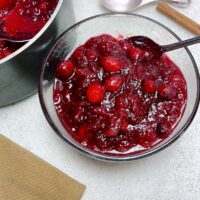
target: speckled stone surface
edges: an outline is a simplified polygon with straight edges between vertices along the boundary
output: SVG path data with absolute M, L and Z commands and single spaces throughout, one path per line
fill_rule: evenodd
M 38 95 L 34 95 L 24 101 L 14 105 L 0 109 L 0 132 L 6 136 L 27 149 L 50 163 L 65 173 L 87 185 L 87 190 L 82 200 L 112 200 L 134 200 L 196 200 L 200 198 L 200 109 L 193 122 L 183 136 L 178 141 L 168 148 L 161 152 L 151 157 L 125 164 L 113 164 L 100 162 L 84 157 L 72 149 L 54 133 L 45 119 L 39 104 Z M 155 3 L 139 9 L 134 13 L 142 14 L 153 18 L 165 24 L 179 35 L 183 39 L 191 38 L 193 35 L 166 17 L 155 10 Z M 74 5 L 75 13 L 77 21 L 96 14 L 108 11 L 101 7 L 98 0 L 75 0 Z M 178 9 L 183 13 L 189 16 L 200 23 L 200 0 L 193 0 L 192 5 L 186 9 Z M 200 44 L 190 47 L 190 49 L 200 69 Z

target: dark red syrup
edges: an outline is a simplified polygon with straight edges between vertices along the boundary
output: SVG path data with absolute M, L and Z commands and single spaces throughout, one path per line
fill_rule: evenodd
M 57 69 L 54 87 L 54 101 L 56 110 L 59 118 L 69 134 L 77 141 L 84 146 L 95 151 L 108 154 L 135 153 L 149 149 L 169 137 L 183 115 L 187 101 L 187 95 L 186 82 L 183 75 L 178 67 L 164 54 L 160 58 L 152 60 L 148 58 L 149 53 L 142 49 L 136 48 L 125 40 L 118 40 L 109 35 L 105 34 L 90 39 L 83 45 L 77 48 L 68 59 L 60 62 Z

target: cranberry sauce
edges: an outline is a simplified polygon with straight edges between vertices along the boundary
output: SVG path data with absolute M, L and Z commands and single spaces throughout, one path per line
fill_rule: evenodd
M 58 64 L 54 87 L 54 97 L 55 107 L 59 118 L 66 129 L 76 141 L 93 150 L 104 153 L 116 153 L 118 154 L 122 152 L 133 153 L 151 148 L 169 136 L 172 132 L 182 116 L 186 105 L 187 99 L 186 81 L 178 67 L 165 55 L 157 59 L 151 60 L 152 55 L 143 49 L 136 48 L 130 43 L 124 40 L 118 40 L 109 35 L 104 34 L 90 39 L 83 45 L 77 48 L 69 58 Z
M 14 43 L 3 41 L 0 40 L 0 60 L 6 57 L 16 50 L 22 46 L 22 44 L 18 43 Z
M 5 34 L 11 37 L 19 37 L 24 39 L 28 39 L 33 37 L 38 31 L 42 29 L 42 28 L 48 20 L 53 12 L 57 4 L 58 0 L 0 0 L 0 32 Z M 0 59 L 4 58 L 10 54 L 18 48 L 19 48 L 19 45 L 18 45 L 3 41 L 0 41 Z

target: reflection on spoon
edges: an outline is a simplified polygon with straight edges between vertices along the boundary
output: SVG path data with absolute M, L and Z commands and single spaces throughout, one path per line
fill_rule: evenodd
M 108 9 L 112 11 L 121 12 L 131 11 L 146 4 L 157 1 L 159 0 L 101 0 L 102 5 Z M 190 5 L 191 1 L 192 0 L 162 0 L 165 1 L 170 2 L 177 6 L 182 7 L 186 7 Z

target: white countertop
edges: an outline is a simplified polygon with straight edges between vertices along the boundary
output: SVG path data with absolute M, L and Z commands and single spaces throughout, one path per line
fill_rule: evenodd
M 200 112 L 198 112 L 193 122 L 183 136 L 178 141 L 168 148 L 161 152 L 148 158 L 124 164 L 111 164 L 93 160 L 79 154 L 70 147 L 60 138 L 54 133 L 45 119 L 39 104 L 38 96 L 37 94 L 19 103 L 0 109 L 0 132 L 6 136 L 43 159 L 47 161 L 65 173 L 87 185 L 87 189 L 82 200 L 134 200 L 197 200 L 200 196 Z M 183 39 L 194 36 L 166 17 L 155 10 L 155 4 L 151 4 L 134 12 L 151 17 L 165 24 L 178 34 Z M 75 0 L 74 5 L 76 20 L 78 21 L 84 18 L 107 11 L 99 5 L 99 0 Z M 178 9 L 182 12 L 200 23 L 200 0 L 193 0 L 192 6 L 186 9 Z M 200 45 L 195 45 L 190 48 L 200 69 Z

